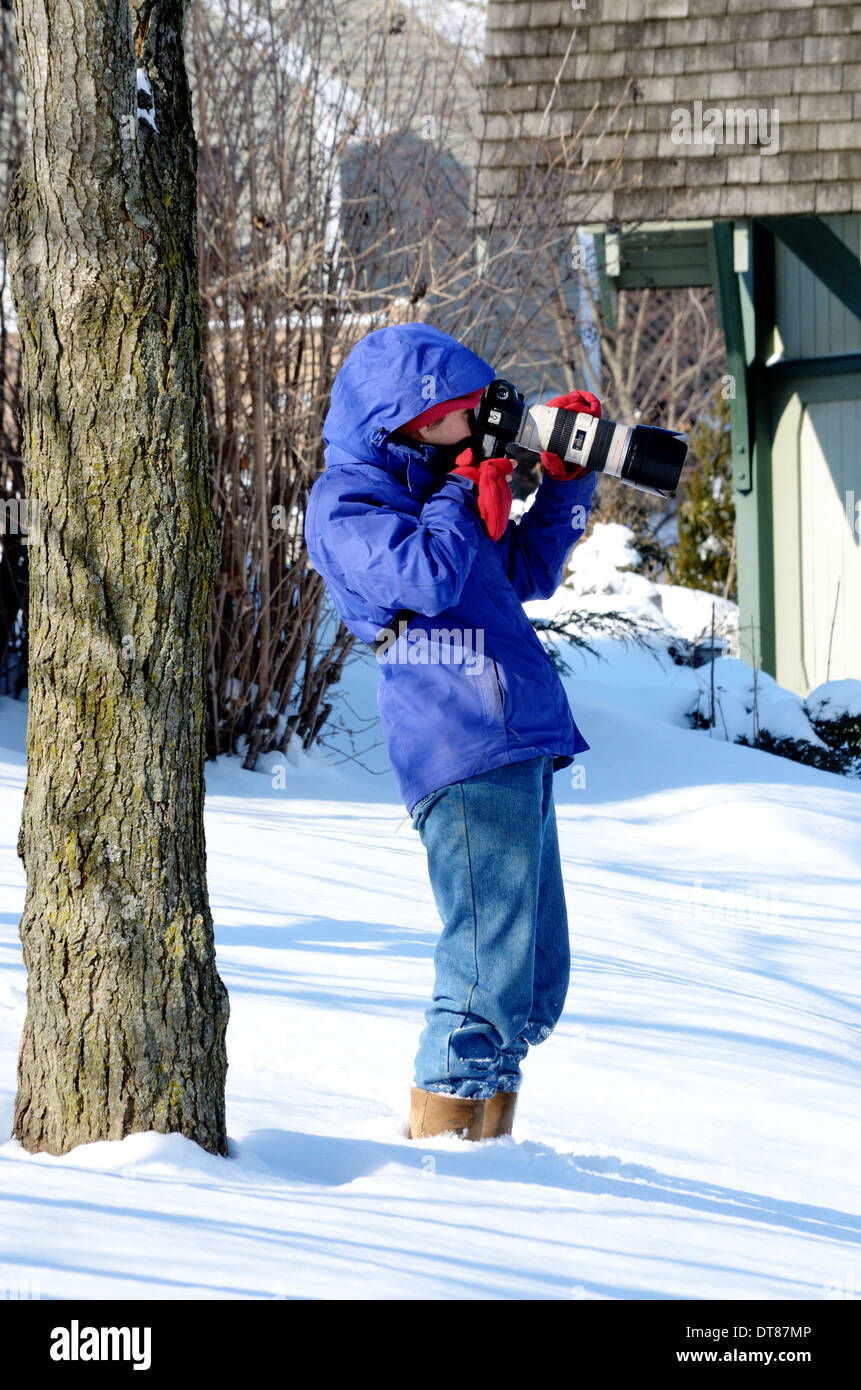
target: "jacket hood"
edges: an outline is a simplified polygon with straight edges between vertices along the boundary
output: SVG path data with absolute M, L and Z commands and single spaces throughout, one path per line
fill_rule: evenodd
M 338 461 L 357 460 L 388 465 L 386 438 L 401 425 L 421 414 L 435 401 L 453 400 L 485 388 L 495 377 L 490 365 L 447 333 L 422 322 L 389 326 L 373 331 L 354 346 L 335 377 L 328 411 L 323 427 L 327 466 Z

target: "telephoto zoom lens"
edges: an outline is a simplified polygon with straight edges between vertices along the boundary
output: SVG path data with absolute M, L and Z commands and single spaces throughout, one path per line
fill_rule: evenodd
M 672 496 L 677 489 L 687 452 L 687 440 L 683 435 L 656 427 L 639 425 L 626 426 L 585 413 L 567 411 L 558 407 L 537 405 L 525 412 L 513 446 L 509 451 L 516 457 L 533 457 L 544 451 L 556 454 L 570 467 L 582 467 L 606 473 L 633 487 L 665 497 Z

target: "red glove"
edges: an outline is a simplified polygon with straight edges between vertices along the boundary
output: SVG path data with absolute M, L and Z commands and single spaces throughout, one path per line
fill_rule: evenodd
M 573 391 L 565 395 L 558 396 L 545 404 L 572 411 L 591 414 L 600 418 L 602 414 L 601 402 L 590 392 Z M 571 480 L 584 476 L 588 470 L 581 467 L 569 471 L 563 460 L 556 454 L 544 452 L 540 455 L 542 466 L 549 475 L 560 480 Z
M 477 466 L 473 464 L 473 453 L 470 447 L 457 457 L 455 468 L 450 471 L 459 476 L 469 478 L 477 484 L 479 511 L 484 523 L 487 535 L 496 542 L 504 533 L 508 523 L 513 495 L 507 482 L 513 472 L 513 462 L 507 458 L 496 458 L 484 460 Z

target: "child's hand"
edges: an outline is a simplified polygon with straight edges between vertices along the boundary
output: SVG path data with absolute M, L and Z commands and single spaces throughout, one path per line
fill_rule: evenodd
M 513 473 L 513 462 L 507 458 L 497 458 L 485 460 L 477 467 L 473 462 L 472 448 L 467 448 L 457 459 L 453 473 L 469 478 L 477 484 L 479 511 L 489 537 L 496 542 L 504 534 L 509 519 L 512 497 L 508 481 Z
M 592 392 L 573 391 L 566 394 L 558 396 L 545 403 L 548 406 L 560 408 L 575 412 L 591 414 L 600 418 L 602 414 L 602 407 L 600 401 Z
M 602 409 L 600 401 L 590 392 L 573 391 L 564 395 L 558 396 L 545 404 L 550 406 L 601 417 Z M 581 467 L 569 469 L 561 458 L 554 453 L 544 452 L 540 455 L 543 469 L 552 477 L 559 480 L 572 480 L 584 476 L 588 470 Z

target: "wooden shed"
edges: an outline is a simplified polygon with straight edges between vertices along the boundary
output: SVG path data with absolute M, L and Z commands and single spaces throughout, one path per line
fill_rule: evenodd
M 608 285 L 713 285 L 726 340 L 738 533 L 740 653 L 802 695 L 827 678 L 861 677 L 861 86 L 861 7 L 846 0 L 571 0 L 489 0 L 484 93 L 489 120 L 484 191 L 490 197 L 525 155 L 525 140 L 550 118 L 555 134 L 583 131 L 582 164 L 572 178 L 572 218 L 586 205 Z

